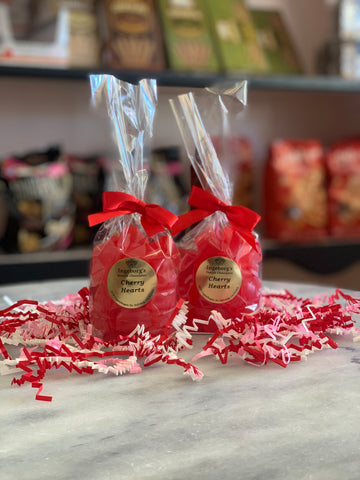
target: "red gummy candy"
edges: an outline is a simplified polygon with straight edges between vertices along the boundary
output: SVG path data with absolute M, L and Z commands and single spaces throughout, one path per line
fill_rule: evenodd
M 189 302 L 188 324 L 192 324 L 192 319 L 200 319 L 207 320 L 212 310 L 216 310 L 222 314 L 224 318 L 235 318 L 241 313 L 247 312 L 251 313 L 259 306 L 261 281 L 259 277 L 259 267 L 262 257 L 260 246 L 256 240 L 256 248 L 252 247 L 232 226 L 228 225 L 221 229 L 220 225 L 210 222 L 207 227 L 200 231 L 195 237 L 190 248 L 185 243 L 184 247 L 179 248 L 181 260 L 180 266 L 179 285 L 180 296 Z M 199 291 L 196 278 L 199 267 L 207 260 L 216 257 L 215 262 L 223 261 L 217 257 L 221 257 L 235 262 L 241 273 L 241 283 L 238 291 L 230 300 L 223 303 L 207 300 Z M 227 278 L 216 277 L 213 285 L 215 298 L 219 294 L 217 289 L 226 288 L 231 292 L 230 284 L 235 282 L 230 279 L 228 288 L 226 284 Z M 215 323 L 208 325 L 199 325 L 199 332 L 212 332 L 216 331 Z
M 94 327 L 96 333 L 106 341 L 114 340 L 120 335 L 129 335 L 138 325 L 144 325 L 146 330 L 155 335 L 164 333 L 168 327 L 169 321 L 178 301 L 177 277 L 178 269 L 179 255 L 176 245 L 170 236 L 164 233 L 148 238 L 136 225 L 130 225 L 118 234 L 114 235 L 104 242 L 94 247 L 91 265 L 90 294 L 90 320 Z M 155 291 L 148 291 L 140 284 L 144 277 L 139 277 L 140 281 L 120 280 L 123 284 L 124 289 L 139 289 L 142 293 L 131 293 L 130 298 L 137 299 L 142 306 L 127 308 L 116 302 L 109 291 L 108 284 L 109 271 L 124 263 L 117 264 L 122 260 L 130 265 L 139 260 L 146 262 L 146 270 L 152 272 L 151 267 L 156 275 Z M 150 297 L 145 298 L 148 292 Z

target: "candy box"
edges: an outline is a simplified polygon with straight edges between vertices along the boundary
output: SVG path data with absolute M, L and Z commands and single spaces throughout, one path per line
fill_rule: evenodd
M 100 3 L 100 24 L 101 34 L 103 41 L 104 62 L 109 66 L 113 68 L 120 68 L 128 70 L 144 70 L 148 71 L 163 70 L 165 67 L 165 57 L 159 16 L 155 0 L 102 0 Z
M 169 66 L 172 70 L 183 71 L 217 71 L 219 68 L 218 60 L 214 48 L 205 8 L 206 4 L 205 0 L 187 0 L 183 1 L 175 0 L 160 0 L 158 1 L 162 21 L 167 54 Z
M 284 73 L 293 74 L 301 72 L 301 66 L 291 38 L 279 11 L 271 10 L 261 10 L 255 9 L 250 11 L 256 32 L 256 36 L 267 60 L 268 68 L 271 73 Z
M 210 1 L 206 3 L 214 37 L 220 55 L 222 67 L 227 71 L 236 71 L 263 72 L 267 70 L 268 66 L 266 57 L 258 40 L 252 18 L 249 11 L 242 0 L 222 0 L 221 2 L 217 1 Z

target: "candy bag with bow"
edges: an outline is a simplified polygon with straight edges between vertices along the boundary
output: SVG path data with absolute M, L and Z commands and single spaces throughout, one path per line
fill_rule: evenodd
M 246 82 L 226 90 L 208 90 L 198 101 L 192 93 L 181 95 L 170 102 L 183 139 L 188 157 L 202 187 L 193 186 L 188 203 L 194 208 L 180 217 L 172 231 L 175 235 L 193 224 L 200 222 L 185 235 L 178 245 L 181 258 L 179 280 L 180 296 L 189 302 L 188 322 L 192 323 L 193 319 L 207 320 L 212 310 L 219 311 L 225 319 L 235 318 L 241 313 L 252 313 L 258 308 L 260 297 L 260 287 L 259 268 L 262 257 L 260 246 L 256 236 L 253 231 L 260 218 L 256 213 L 245 207 L 231 205 L 233 185 L 223 166 L 230 172 L 233 167 L 231 159 L 228 155 L 226 137 L 230 130 L 230 111 L 235 104 L 238 108 L 246 104 Z M 209 125 L 214 125 L 217 120 L 217 135 L 221 130 L 222 147 L 218 148 L 223 158 L 218 158 L 210 136 L 211 129 Z M 216 331 L 215 324 L 204 325 L 200 323 L 199 331 Z M 209 127 L 204 123 L 205 119 Z
M 179 257 L 177 248 L 169 232 L 177 217 L 165 209 L 157 205 L 145 204 L 144 199 L 148 175 L 144 159 L 144 148 L 151 135 L 157 99 L 156 84 L 154 80 L 143 80 L 136 86 L 119 80 L 109 75 L 91 75 L 90 79 L 93 99 L 96 106 L 105 104 L 119 152 L 119 163 L 114 171 L 115 192 L 105 192 L 103 196 L 103 212 L 88 216 L 90 225 L 103 223 L 97 234 L 91 262 L 90 285 L 90 319 L 97 334 L 107 341 L 115 340 L 118 336 L 131 334 L 138 325 L 143 325 L 152 335 L 165 334 L 178 300 L 177 277 Z

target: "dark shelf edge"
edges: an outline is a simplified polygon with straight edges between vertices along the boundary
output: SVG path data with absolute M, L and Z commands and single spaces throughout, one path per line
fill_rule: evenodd
M 71 261 L 54 262 L 35 264 L 28 264 L 0 265 L 0 284 L 9 284 L 33 281 L 56 279 L 61 279 L 83 277 L 88 277 L 90 270 L 89 266 L 91 262 L 84 260 L 75 260 Z
M 359 241 L 354 241 L 342 242 L 334 240 L 330 240 L 326 242 L 307 244 L 281 244 L 265 240 L 262 244 L 264 260 L 275 259 L 287 260 L 312 272 L 324 275 L 338 272 L 348 267 L 354 263 L 360 260 L 360 245 Z
M 92 69 L 74 68 L 61 68 L 14 66 L 0 65 L 0 76 L 7 76 L 33 78 L 71 80 L 86 80 L 91 73 L 98 74 L 111 74 L 131 83 L 136 83 L 143 78 L 155 78 L 159 86 L 201 88 L 219 83 L 248 80 L 249 88 L 256 90 L 275 90 L 327 92 L 353 93 L 360 92 L 360 80 L 347 80 L 340 77 L 323 76 L 289 75 L 267 75 L 259 76 L 246 73 L 231 73 L 185 72 L 163 71 L 159 72 L 139 71 L 135 72 L 101 68 Z
M 90 268 L 90 262 L 92 251 L 91 246 L 83 248 L 54 252 L 42 252 L 31 254 L 0 254 L 0 284 L 56 278 L 69 278 L 81 276 L 88 276 Z M 352 264 L 360 260 L 360 241 L 343 242 L 332 240 L 326 242 L 310 244 L 282 244 L 265 239 L 261 242 L 263 251 L 264 260 L 286 260 L 304 268 L 310 272 L 324 275 L 338 272 L 348 267 Z
M 285 90 L 294 91 L 321 92 L 346 93 L 353 93 L 360 92 L 360 80 L 347 80 L 341 77 L 325 76 L 307 76 L 294 75 L 290 76 L 249 77 L 249 84 L 250 88 L 257 89 Z
M 224 75 L 215 73 L 197 72 L 180 72 L 164 71 L 160 72 L 140 71 L 133 72 L 131 71 L 123 71 L 104 68 L 89 69 L 75 68 L 68 69 L 60 68 L 24 67 L 12 66 L 0 66 L 0 76 L 10 76 L 32 78 L 71 80 L 87 80 L 90 74 L 110 74 L 130 83 L 135 83 L 144 78 L 155 78 L 159 86 L 190 87 L 204 87 L 216 83 L 224 81 L 228 78 Z

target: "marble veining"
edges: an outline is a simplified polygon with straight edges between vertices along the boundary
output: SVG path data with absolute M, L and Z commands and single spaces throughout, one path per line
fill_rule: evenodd
M 201 382 L 194 383 L 177 367 L 158 365 L 143 370 L 141 374 L 118 377 L 95 374 L 91 377 L 72 374 L 63 369 L 48 374 L 43 393 L 53 395 L 53 403 L 34 401 L 35 390 L 28 386 L 10 387 L 10 376 L 0 377 L 0 480 L 74 479 L 101 480 L 133 479 L 180 480 L 214 479 L 265 480 L 271 479 L 324 480 L 358 480 L 360 475 L 360 346 L 348 336 L 337 340 L 340 346 L 336 351 L 330 349 L 310 355 L 306 362 L 295 363 L 284 369 L 274 364 L 258 368 L 232 358 L 226 367 L 211 357 L 196 362 L 206 375 Z M 87 283 L 85 279 L 0 287 L 0 297 L 7 293 L 14 301 L 21 298 L 54 299 L 77 290 Z M 289 286 L 290 290 L 301 295 L 318 294 L 322 289 L 306 286 Z M 195 340 L 195 348 L 205 338 L 198 336 Z

